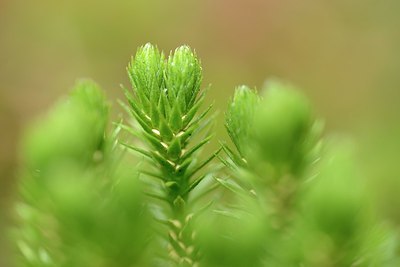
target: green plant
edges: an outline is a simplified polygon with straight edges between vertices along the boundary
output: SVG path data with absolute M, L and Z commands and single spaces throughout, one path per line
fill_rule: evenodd
M 198 263 L 198 252 L 193 239 L 193 232 L 191 228 L 191 222 L 194 214 L 190 211 L 189 195 L 206 176 L 206 174 L 198 175 L 199 171 L 213 159 L 214 155 L 199 163 L 194 160 L 197 152 L 210 140 L 211 135 L 207 133 L 201 141 L 192 145 L 194 136 L 207 126 L 206 116 L 211 106 L 199 115 L 197 114 L 205 95 L 200 89 L 202 78 L 202 72 L 199 60 L 189 47 L 181 46 L 171 53 L 166 62 L 163 55 L 155 46 L 148 44 L 138 50 L 136 56 L 128 67 L 128 72 L 133 88 L 133 96 L 129 91 L 125 90 L 129 104 L 126 108 L 140 125 L 141 130 L 130 127 L 124 127 L 148 145 L 144 150 L 130 145 L 126 146 L 144 155 L 150 162 L 154 170 L 141 172 L 160 180 L 161 189 L 155 183 L 147 194 L 165 202 L 168 207 L 164 207 L 162 217 L 157 219 L 168 226 L 169 250 L 170 257 L 178 264 L 193 266 Z
M 120 103 L 131 117 L 113 124 L 112 131 L 108 130 L 108 105 L 102 92 L 94 82 L 84 81 L 77 84 L 68 98 L 57 104 L 52 111 L 28 130 L 22 143 L 23 166 L 20 172 L 20 200 L 16 206 L 16 212 L 19 223 L 12 233 L 18 251 L 17 266 L 43 267 L 48 266 L 238 266 L 397 266 L 399 262 L 397 248 L 398 239 L 393 229 L 380 223 L 371 206 L 354 162 L 349 143 L 322 139 L 322 124 L 316 117 L 307 99 L 292 85 L 275 80 L 268 81 L 261 93 L 244 86 L 238 87 L 226 113 L 226 127 L 235 149 L 223 142 L 220 149 L 201 160 L 199 154 L 212 137 L 210 107 L 202 109 L 206 91 L 201 89 L 202 71 L 199 59 L 188 46 L 181 46 L 167 57 L 154 46 L 147 44 L 138 50 L 127 69 L 133 89 L 124 89 L 128 104 Z

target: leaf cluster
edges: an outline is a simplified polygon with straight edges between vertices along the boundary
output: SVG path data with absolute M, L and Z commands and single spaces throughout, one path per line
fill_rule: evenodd
M 200 152 L 212 138 L 212 116 L 208 116 L 211 106 L 201 110 L 206 91 L 201 89 L 202 67 L 196 53 L 187 46 L 181 46 L 167 56 L 155 46 L 147 44 L 138 49 L 127 68 L 132 88 L 124 90 L 128 104 L 121 103 L 130 117 L 115 123 L 111 132 L 108 128 L 109 105 L 104 95 L 95 83 L 88 81 L 79 82 L 68 97 L 57 103 L 51 111 L 27 130 L 22 142 L 21 151 L 23 166 L 20 171 L 20 198 L 15 208 L 18 225 L 12 232 L 18 252 L 18 266 L 40 267 L 107 266 L 123 267 L 146 266 L 262 267 L 267 266 L 286 267 L 399 266 L 398 234 L 389 226 L 382 224 L 375 212 L 363 184 L 363 178 L 355 164 L 350 143 L 322 137 L 322 125 L 306 97 L 293 85 L 277 80 L 269 80 L 260 92 L 247 86 L 237 88 L 225 115 L 226 128 L 234 147 L 222 142 L 219 150 L 200 161 Z M 211 163 L 216 156 L 222 164 L 217 165 Z

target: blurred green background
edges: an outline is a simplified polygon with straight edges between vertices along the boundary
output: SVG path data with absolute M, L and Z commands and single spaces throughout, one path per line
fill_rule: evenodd
M 298 1 L 294 0 L 184 0 L 120 0 L 110 1 L 78 0 L 60 1 L 0 0 L 0 229 L 6 220 L 15 186 L 15 175 L 18 158 L 17 145 L 21 131 L 29 121 L 46 110 L 58 97 L 65 94 L 78 78 L 92 78 L 100 84 L 112 101 L 121 96 L 120 84 L 129 85 L 125 69 L 128 61 L 138 46 L 150 41 L 166 52 L 181 44 L 187 44 L 194 48 L 202 60 L 204 72 L 204 86 L 212 85 L 208 95 L 208 102 L 215 102 L 216 109 L 220 111 L 217 128 L 219 140 L 224 138 L 223 113 L 235 86 L 242 84 L 260 88 L 267 77 L 275 76 L 291 82 L 302 89 L 314 104 L 319 115 L 327 120 L 327 129 L 353 134 L 361 142 L 361 162 L 366 166 L 365 173 L 377 175 L 374 184 L 384 176 L 393 178 L 378 196 L 383 202 L 399 198 L 391 182 L 399 185 L 396 164 L 400 158 L 398 154 L 400 126 L 400 1 L 396 0 L 337 0 L 331 1 L 309 0 Z M 0 256 L 0 266 L 6 266 L 5 256 Z M 0 254 L 6 253 L 4 245 L 0 249 Z M 392 195 L 385 188 L 393 189 Z

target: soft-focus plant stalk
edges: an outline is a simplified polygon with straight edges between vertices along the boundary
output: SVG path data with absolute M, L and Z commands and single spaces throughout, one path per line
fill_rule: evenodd
M 118 131 L 106 136 L 106 130 L 108 115 L 108 106 L 103 93 L 94 82 L 84 81 L 77 84 L 67 98 L 62 100 L 45 116 L 32 125 L 25 135 L 21 149 L 24 165 L 20 172 L 20 200 L 16 207 L 16 214 L 19 225 L 13 232 L 18 251 L 17 266 L 32 267 L 112 266 L 147 266 L 144 253 L 149 237 L 149 221 L 137 177 L 136 168 L 127 165 L 122 152 L 116 144 Z

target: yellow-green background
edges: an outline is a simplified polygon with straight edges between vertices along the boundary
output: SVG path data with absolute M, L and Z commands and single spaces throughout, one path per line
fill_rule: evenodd
M 399 147 L 400 107 L 400 1 L 396 0 L 241 0 L 140 0 L 116 0 L 112 1 L 88 0 L 51 1 L 47 0 L 0 0 L 0 183 L 1 225 L 11 207 L 17 161 L 17 144 L 20 133 L 28 122 L 44 111 L 61 95 L 65 94 L 78 77 L 90 77 L 100 84 L 111 100 L 121 97 L 120 84 L 128 85 L 125 68 L 130 57 L 140 45 L 150 41 L 166 52 L 181 44 L 188 44 L 196 50 L 202 61 L 204 72 L 204 86 L 212 84 L 208 97 L 208 102 L 214 101 L 216 109 L 220 111 L 217 124 L 218 138 L 225 138 L 222 124 L 224 110 L 235 86 L 241 83 L 260 88 L 267 77 L 273 76 L 292 82 L 302 89 L 314 104 L 319 116 L 325 118 L 327 130 L 352 134 L 356 140 L 361 140 L 361 161 L 368 163 L 367 173 L 397 177 L 396 164 L 400 158 L 395 147 Z M 0 266 L 6 266 L 7 255 L 0 255 Z M 0 247 L 0 254 L 6 249 Z

